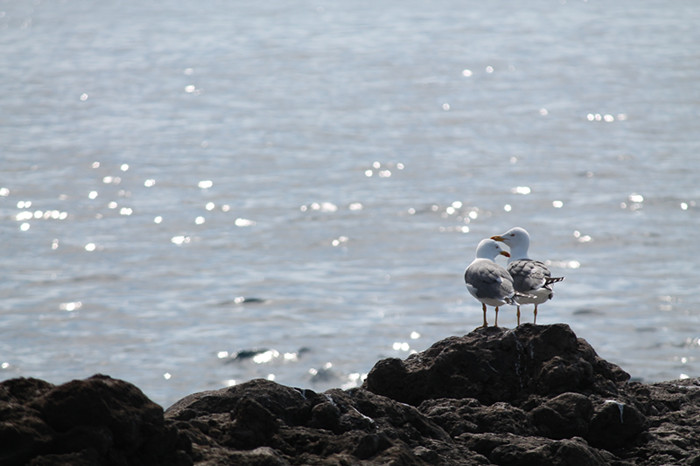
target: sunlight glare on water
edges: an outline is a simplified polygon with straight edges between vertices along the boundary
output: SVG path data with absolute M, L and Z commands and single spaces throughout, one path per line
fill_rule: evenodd
M 195 7 L 139 3 L 8 2 L 0 18 L 2 104 L 0 184 L 1 247 L 0 378 L 37 377 L 56 383 L 102 373 L 133 382 L 164 407 L 192 392 L 237 384 L 258 377 L 316 390 L 360 385 L 377 359 L 408 356 L 447 336 L 465 334 L 480 325 L 480 306 L 466 291 L 462 274 L 480 240 L 519 224 L 532 233 L 530 254 L 567 279 L 555 286 L 555 300 L 541 305 L 537 324 L 566 322 L 602 356 L 644 381 L 700 376 L 700 321 L 696 257 L 686 249 L 698 223 L 700 164 L 696 164 L 699 67 L 695 66 L 699 37 L 700 5 L 642 1 L 632 10 L 617 4 L 575 1 L 507 6 L 486 2 L 370 2 L 253 4 L 207 0 Z M 515 326 L 515 310 L 503 308 L 498 323 Z

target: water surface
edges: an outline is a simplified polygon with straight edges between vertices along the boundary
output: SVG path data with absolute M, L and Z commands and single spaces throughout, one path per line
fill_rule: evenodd
M 700 329 L 697 262 L 692 239 L 698 226 L 700 79 L 700 7 L 692 2 L 536 2 L 519 7 L 501 2 L 277 2 L 255 5 L 206 0 L 189 6 L 171 2 L 0 2 L 0 266 L 0 378 L 36 377 L 57 383 L 101 372 L 133 382 L 164 407 L 187 394 L 261 377 L 317 390 L 358 385 L 379 357 L 404 357 L 450 335 L 464 334 L 481 324 L 480 306 L 465 290 L 462 275 L 479 240 L 520 224 L 532 234 L 531 256 L 549 261 L 554 274 L 566 276 L 553 301 L 542 306 L 537 323 L 566 322 L 602 355 L 641 380 L 654 381 L 699 375 Z M 498 323 L 515 326 L 515 309 L 503 309 Z

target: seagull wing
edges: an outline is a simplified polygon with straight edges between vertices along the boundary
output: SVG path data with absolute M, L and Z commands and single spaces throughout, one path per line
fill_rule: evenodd
M 512 277 L 515 290 L 524 293 L 529 293 L 545 287 L 549 289 L 549 285 L 551 278 L 551 273 L 544 263 L 539 261 L 527 259 L 522 259 L 511 262 L 508 266 L 508 271 Z
M 496 300 L 510 302 L 514 293 L 513 280 L 510 275 L 504 268 L 489 260 L 476 260 L 465 270 L 465 281 L 469 290 L 477 299 Z

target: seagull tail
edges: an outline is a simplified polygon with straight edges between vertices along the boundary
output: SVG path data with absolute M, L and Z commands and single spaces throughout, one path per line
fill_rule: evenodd
M 566 278 L 564 277 L 550 277 L 545 279 L 545 286 L 555 283 L 563 281 Z

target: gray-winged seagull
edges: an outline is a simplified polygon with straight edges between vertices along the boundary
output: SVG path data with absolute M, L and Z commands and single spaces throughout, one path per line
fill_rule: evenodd
M 504 304 L 513 304 L 516 293 L 513 284 L 513 280 L 506 269 L 495 263 L 494 259 L 499 255 L 510 256 L 496 241 L 489 239 L 483 239 L 477 247 L 475 260 L 465 269 L 464 279 L 469 293 L 482 303 L 483 317 L 483 328 L 488 326 L 486 315 L 487 305 L 495 307 L 495 319 L 494 326 L 498 326 L 497 322 L 499 307 Z
M 517 322 L 520 326 L 520 304 L 534 304 L 534 323 L 536 324 L 538 305 L 545 302 L 553 297 L 553 289 L 551 284 L 564 280 L 564 277 L 551 277 L 551 273 L 544 263 L 528 258 L 528 251 L 530 240 L 528 232 L 520 227 L 514 227 L 503 234 L 491 237 L 492 240 L 505 243 L 510 249 L 510 256 L 507 269 L 513 280 L 515 290 L 529 296 L 516 296 L 515 300 L 517 305 Z

